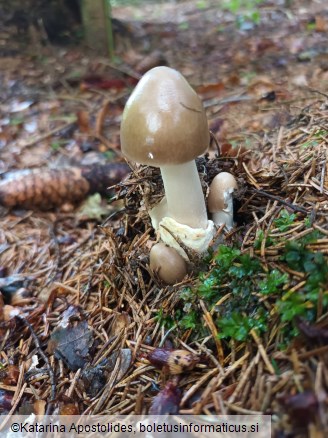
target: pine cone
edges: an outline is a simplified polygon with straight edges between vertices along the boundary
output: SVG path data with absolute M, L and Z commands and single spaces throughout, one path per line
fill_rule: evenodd
M 31 170 L 27 172 L 17 172 L 17 174 L 10 178 L 0 182 L 0 204 L 6 207 L 18 207 L 32 209 L 47 209 L 61 205 L 66 202 L 75 203 L 84 199 L 87 195 L 98 192 L 105 195 L 107 188 L 117 183 L 123 179 L 129 171 L 129 167 L 123 163 L 111 163 L 104 165 L 96 165 L 81 167 L 70 167 L 58 169 L 43 169 Z

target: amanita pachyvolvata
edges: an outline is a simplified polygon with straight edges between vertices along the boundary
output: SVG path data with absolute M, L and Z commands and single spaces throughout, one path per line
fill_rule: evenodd
M 123 154 L 132 161 L 160 168 L 165 191 L 165 198 L 159 206 L 155 207 L 153 224 L 157 227 L 162 241 L 177 250 L 182 257 L 188 260 L 188 256 L 178 243 L 179 240 L 187 247 L 201 254 L 206 251 L 215 233 L 215 227 L 213 222 L 208 220 L 205 202 L 200 180 L 195 162 L 195 158 L 206 151 L 210 139 L 206 115 L 201 100 L 182 75 L 177 71 L 168 67 L 156 67 L 147 72 L 141 79 L 128 100 L 123 113 L 121 128 L 121 145 Z

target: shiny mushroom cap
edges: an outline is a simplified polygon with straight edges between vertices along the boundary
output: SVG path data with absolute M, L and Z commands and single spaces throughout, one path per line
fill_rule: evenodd
M 222 172 L 216 175 L 211 184 L 210 187 L 208 199 L 208 209 L 210 213 L 214 213 L 218 211 L 223 210 L 228 206 L 228 200 L 235 189 L 237 189 L 237 184 L 236 180 L 233 175 L 227 172 Z
M 149 70 L 140 80 L 127 102 L 123 113 L 121 127 L 121 146 L 123 154 L 132 161 L 158 167 L 162 165 L 181 164 L 193 160 L 206 151 L 209 143 L 209 133 L 206 115 L 201 100 L 182 75 L 177 71 L 168 67 L 160 66 Z
M 173 248 L 167 246 L 163 243 L 158 243 L 153 246 L 150 251 L 150 267 L 152 271 L 157 273 L 158 277 L 167 284 L 172 285 L 179 282 L 186 276 L 187 272 L 187 265 L 185 261 L 179 253 Z

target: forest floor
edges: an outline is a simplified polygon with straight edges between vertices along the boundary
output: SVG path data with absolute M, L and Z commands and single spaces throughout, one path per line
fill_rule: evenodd
M 140 8 L 122 7 L 113 9 L 113 16 L 121 21 L 115 31 L 116 59 L 111 61 L 80 46 L 60 47 L 41 43 L 37 28 L 20 32 L 13 26 L 0 29 L 0 214 L 0 414 L 16 413 L 125 414 L 160 413 L 203 414 L 271 414 L 275 437 L 325 437 L 328 432 L 328 152 L 328 14 L 323 1 L 293 1 L 288 9 L 279 1 L 266 2 L 250 17 L 221 10 L 213 0 Z M 228 233 L 218 230 L 220 245 L 179 284 L 165 287 L 149 269 L 149 250 L 156 238 L 146 210 L 163 192 L 158 170 L 132 165 L 133 172 L 121 182 L 127 172 L 120 149 L 119 135 L 121 115 L 128 96 L 143 72 L 161 63 L 177 69 L 189 80 L 204 102 L 211 131 L 215 137 L 206 156 L 198 161 L 205 194 L 214 176 L 223 170 L 233 173 L 238 181 L 235 203 L 236 226 Z M 98 173 L 107 165 L 111 176 L 97 181 L 88 173 L 91 165 Z M 181 351 L 189 357 L 188 367 L 171 365 Z M 97 193 L 116 183 L 116 188 L 101 197 Z

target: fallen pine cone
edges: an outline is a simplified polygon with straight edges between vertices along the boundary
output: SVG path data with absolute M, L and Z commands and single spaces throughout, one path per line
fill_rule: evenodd
M 111 163 L 103 165 L 93 165 L 81 167 L 70 167 L 54 169 L 43 168 L 34 170 L 22 171 L 18 171 L 11 177 L 0 182 L 0 205 L 7 207 L 17 207 L 33 209 L 47 209 L 59 206 L 65 203 L 75 203 L 81 201 L 88 195 L 95 193 L 106 194 L 108 187 L 120 182 L 129 172 L 129 167 L 124 163 Z

